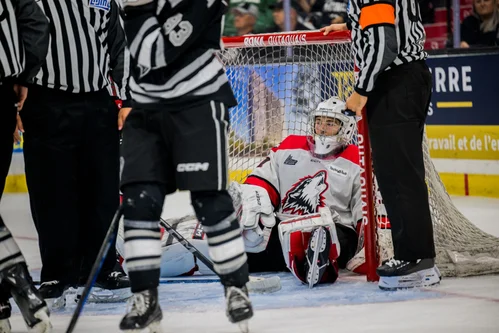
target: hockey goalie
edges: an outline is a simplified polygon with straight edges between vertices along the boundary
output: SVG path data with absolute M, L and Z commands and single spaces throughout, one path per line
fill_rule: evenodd
M 332 283 L 337 279 L 339 268 L 346 268 L 347 264 L 356 254 L 358 246 L 360 226 L 358 222 L 362 219 L 359 157 L 358 148 L 351 143 L 356 130 L 356 119 L 345 110 L 345 104 L 337 98 L 333 97 L 319 104 L 309 115 L 307 136 L 290 135 L 277 147 L 273 148 L 269 154 L 247 178 L 243 185 L 233 184 L 230 189 L 240 216 L 250 269 L 254 271 L 274 271 L 288 268 L 296 278 L 312 287 L 319 283 L 325 282 Z
M 303 283 L 311 287 L 321 283 L 333 283 L 338 277 L 338 269 L 343 268 L 362 274 L 364 270 L 364 257 L 361 219 L 362 215 L 359 156 L 358 149 L 351 141 L 356 130 L 356 119 L 345 110 L 345 104 L 337 98 L 331 98 L 321 103 L 309 115 L 307 135 L 291 135 L 270 151 L 269 155 L 254 169 L 243 184 L 232 182 L 229 189 L 239 216 L 250 272 L 275 272 L 288 270 Z M 161 268 L 162 277 L 182 276 L 195 274 L 214 274 L 201 263 L 172 236 L 165 232 L 162 237 L 163 254 Z M 170 224 L 204 254 L 209 255 L 202 228 L 194 216 L 188 216 L 178 220 L 169 220 Z M 118 236 L 117 251 L 122 254 L 123 240 Z

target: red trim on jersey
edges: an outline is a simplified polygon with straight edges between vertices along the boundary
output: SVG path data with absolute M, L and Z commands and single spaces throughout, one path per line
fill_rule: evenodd
M 273 147 L 271 150 L 275 152 L 279 150 L 296 149 L 300 149 L 308 151 L 310 151 L 309 144 L 308 146 L 307 136 L 294 135 L 290 135 L 284 139 L 277 147 Z
M 273 147 L 271 151 L 275 152 L 279 150 L 298 149 L 306 150 L 307 151 L 311 151 L 308 141 L 307 136 L 299 135 L 290 135 L 284 139 L 277 147 Z M 343 151 L 334 157 L 336 158 L 341 157 L 352 162 L 357 165 L 360 165 L 359 158 L 359 148 L 355 145 L 351 144 L 346 147 Z
M 350 161 L 356 165 L 360 165 L 359 154 L 359 150 L 357 146 L 352 144 L 346 147 L 337 157 L 340 157 Z
M 271 202 L 276 210 L 279 206 L 280 200 L 280 196 L 277 190 L 271 183 L 264 179 L 260 177 L 252 175 L 249 175 L 245 181 L 244 183 L 246 184 L 253 185 L 261 187 L 265 189 L 269 195 Z

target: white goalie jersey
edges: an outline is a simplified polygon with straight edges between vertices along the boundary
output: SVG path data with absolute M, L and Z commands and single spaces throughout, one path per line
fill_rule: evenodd
M 310 150 L 306 136 L 290 135 L 279 146 L 272 149 L 268 157 L 259 164 L 248 177 L 244 184 L 256 185 L 264 188 L 268 193 L 275 211 L 280 219 L 286 219 L 294 216 L 318 213 L 320 208 L 327 207 L 332 211 L 338 213 L 341 219 L 340 223 L 355 229 L 358 221 L 362 219 L 359 155 L 357 146 L 349 145 L 340 153 L 332 157 L 323 159 L 315 157 Z

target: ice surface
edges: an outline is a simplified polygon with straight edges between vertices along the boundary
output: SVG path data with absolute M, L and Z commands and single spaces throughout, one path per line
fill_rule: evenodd
M 364 278 L 344 272 L 334 285 L 322 285 L 311 290 L 300 284 L 289 274 L 281 273 L 282 290 L 275 293 L 263 295 L 251 295 L 255 310 L 255 317 L 250 323 L 250 332 L 285 332 L 289 333 L 328 332 L 385 332 L 437 332 L 489 332 L 499 333 L 499 276 L 445 279 L 440 286 L 428 289 L 387 292 L 380 291 L 375 284 L 365 282 Z M 163 332 L 238 332 L 237 326 L 230 324 L 225 316 L 222 288 L 218 283 L 181 283 L 160 285 L 160 303 L 164 313 Z M 35 230 L 29 212 L 28 195 L 4 195 L 0 209 L 3 217 L 22 248 L 34 277 L 39 275 L 40 262 Z M 118 322 L 126 310 L 126 303 L 112 304 L 86 304 L 83 315 L 77 324 L 75 332 L 118 332 Z M 499 236 L 499 200 L 468 197 L 454 197 L 454 201 L 462 212 L 483 230 Z M 180 192 L 169 197 L 165 203 L 163 218 L 178 217 L 192 213 L 187 192 Z M 70 295 L 66 309 L 53 312 L 52 317 L 55 332 L 64 332 L 75 306 Z M 15 305 L 12 321 L 13 332 L 25 332 L 26 328 Z

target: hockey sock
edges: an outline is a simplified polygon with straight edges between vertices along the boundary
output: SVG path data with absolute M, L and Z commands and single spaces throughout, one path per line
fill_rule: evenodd
M 234 211 L 231 199 L 227 191 L 201 191 L 191 193 L 192 203 L 198 219 L 202 224 L 207 237 L 209 248 L 209 253 L 214 265 L 215 272 L 219 275 L 223 285 L 242 287 L 248 282 L 248 271 L 247 260 L 239 222 Z
M 135 184 L 126 186 L 123 190 L 124 196 L 124 248 L 125 260 L 131 284 L 131 291 L 134 293 L 149 289 L 156 288 L 159 284 L 161 257 L 162 252 L 160 239 L 161 237 L 159 223 L 164 197 L 163 191 L 160 185 L 152 184 Z M 145 192 L 150 198 L 143 196 Z M 154 201 L 150 200 L 154 197 Z

